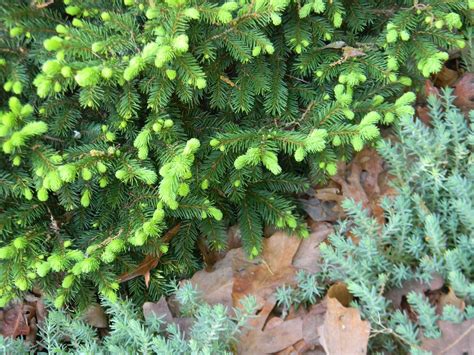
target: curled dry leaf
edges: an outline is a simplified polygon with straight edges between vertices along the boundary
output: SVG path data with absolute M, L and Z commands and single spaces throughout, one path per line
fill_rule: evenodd
M 140 276 L 144 276 L 146 286 L 149 286 L 151 270 L 155 268 L 158 264 L 162 254 L 160 253 L 158 256 L 148 255 L 143 260 L 135 269 L 125 273 L 119 276 L 119 282 L 122 283 L 133 279 Z M 167 243 L 179 232 L 180 228 L 180 224 L 177 224 L 172 228 L 166 232 L 166 233 L 161 239 L 162 243 Z
M 336 221 L 344 216 L 344 212 L 340 205 L 340 204 L 344 198 L 340 193 L 340 189 L 336 187 L 327 187 L 308 192 L 309 197 L 305 199 L 300 199 L 303 208 L 312 221 L 319 222 L 325 221 L 332 222 Z
M 349 291 L 346 284 L 342 282 L 338 282 L 332 285 L 331 285 L 327 292 L 327 297 L 337 299 L 344 307 L 348 307 L 353 299 L 353 296 Z
M 320 336 L 320 340 L 321 344 L 328 355 L 351 354 L 367 354 L 367 349 L 368 341 L 370 333 L 370 323 L 367 321 L 362 321 L 358 310 L 354 308 L 347 308 L 343 306 L 334 298 L 327 298 L 327 311 L 322 325 L 318 328 Z
M 44 321 L 47 312 L 42 298 L 31 293 L 27 293 L 22 301 L 13 302 L 5 308 L 0 310 L 0 335 L 6 337 L 11 337 L 15 338 L 19 336 L 24 336 L 25 341 L 33 344 L 36 340 L 36 336 L 38 328 Z

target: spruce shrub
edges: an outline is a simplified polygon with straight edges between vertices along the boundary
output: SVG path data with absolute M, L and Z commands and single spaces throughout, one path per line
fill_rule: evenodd
M 117 276 L 133 269 L 146 257 L 162 258 L 147 290 L 142 279 L 134 279 L 121 289 L 137 300 L 159 296 L 167 278 L 187 275 L 200 266 L 197 240 L 202 238 L 211 249 L 225 248 L 227 226 L 239 223 L 244 246 L 249 256 L 259 255 L 264 225 L 272 225 L 303 237 L 308 234 L 291 194 L 306 190 L 309 176 L 316 182 L 337 171 L 335 163 L 379 139 L 379 127 L 413 114 L 414 95 L 408 88 L 441 69 L 449 51 L 465 45 L 461 31 L 472 22 L 472 1 L 407 1 L 277 0 L 235 1 L 174 0 L 158 1 L 132 0 L 67 0 L 61 1 L 19 0 L 0 3 L 0 79 L 2 83 L 0 129 L 0 306 L 34 286 L 55 297 L 57 308 L 69 302 L 81 307 L 88 304 L 96 291 L 113 301 L 120 289 Z M 175 237 L 166 232 L 179 230 Z

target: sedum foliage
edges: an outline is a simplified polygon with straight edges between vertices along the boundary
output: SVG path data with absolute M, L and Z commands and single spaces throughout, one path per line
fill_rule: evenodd
M 219 304 L 212 306 L 200 300 L 199 292 L 192 287 L 190 283 L 186 283 L 176 291 L 176 297 L 189 320 L 192 320 L 192 325 L 185 331 L 176 324 L 172 323 L 167 324 L 159 317 L 152 315 L 144 319 L 130 301 L 120 301 L 116 302 L 102 301 L 110 318 L 110 331 L 104 338 L 100 339 L 97 334 L 97 330 L 88 325 L 78 317 L 72 317 L 62 310 L 50 311 L 40 333 L 41 340 L 36 349 L 28 349 L 25 344 L 17 340 L 0 338 L 0 346 L 3 345 L 6 353 L 29 354 L 31 350 L 35 350 L 46 354 L 202 354 L 231 354 L 235 345 L 236 337 L 256 310 L 256 303 L 254 298 L 245 298 L 242 302 L 242 308 L 234 309 L 235 317 L 229 317 L 226 307 Z
M 474 268 L 472 262 L 474 255 L 474 218 L 473 209 L 474 193 L 473 134 L 474 110 L 467 119 L 454 105 L 450 90 L 445 90 L 441 100 L 429 97 L 432 128 L 410 118 L 403 119 L 397 127 L 397 142 L 386 141 L 379 145 L 379 152 L 390 165 L 398 195 L 392 199 L 384 199 L 383 204 L 387 222 L 382 227 L 355 202 L 347 200 L 344 206 L 350 218 L 342 223 L 337 232 L 329 238 L 330 244 L 321 244 L 321 250 L 324 261 L 323 271 L 330 280 L 345 280 L 352 294 L 357 298 L 356 305 L 371 323 L 374 332 L 382 334 L 373 340 L 373 346 L 380 346 L 392 353 L 400 344 L 418 354 L 420 333 L 429 338 L 438 338 L 441 334 L 436 322 L 439 318 L 457 323 L 473 316 L 474 284 Z M 417 316 L 417 323 L 412 322 L 405 312 L 394 311 L 384 293 L 388 290 L 401 287 L 405 281 L 416 280 L 429 284 L 435 274 L 441 275 L 449 287 L 466 302 L 466 310 L 464 314 L 453 306 L 445 306 L 441 316 L 436 315 L 434 308 L 423 294 L 412 291 L 407 296 L 408 303 Z M 344 234 L 349 230 L 358 240 L 358 244 Z
M 165 278 L 187 275 L 200 266 L 196 240 L 201 238 L 214 250 L 225 247 L 227 225 L 239 222 L 245 249 L 250 257 L 260 253 L 263 227 L 270 224 L 304 237 L 307 233 L 291 194 L 306 190 L 308 172 L 317 182 L 336 172 L 337 159 L 345 159 L 378 139 L 380 126 L 413 114 L 414 93 L 406 90 L 423 77 L 440 70 L 449 50 L 465 46 L 461 32 L 472 23 L 472 1 L 427 1 L 423 4 L 409 1 L 276 0 L 238 1 L 173 0 L 159 1 L 131 0 L 66 0 L 53 2 L 23 0 L 0 3 L 0 101 L 0 264 L 0 305 L 35 285 L 54 295 L 58 308 L 69 302 L 86 306 L 96 291 L 113 300 L 120 289 L 138 301 L 161 293 Z M 121 288 L 116 277 L 135 268 L 148 255 L 162 259 L 152 276 L 148 291 L 142 279 L 136 279 Z M 165 232 L 179 228 L 173 239 Z

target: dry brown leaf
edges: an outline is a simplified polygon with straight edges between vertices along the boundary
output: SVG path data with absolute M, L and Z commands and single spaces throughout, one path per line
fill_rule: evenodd
M 293 259 L 293 266 L 311 273 L 315 273 L 320 271 L 320 254 L 319 245 L 334 231 L 331 225 L 327 223 L 318 223 L 317 225 L 313 225 L 313 231 L 308 237 L 302 240 L 297 252 Z
M 457 71 L 450 69 L 445 66 L 444 65 L 440 72 L 436 74 L 435 81 L 435 85 L 438 87 L 449 87 L 453 85 L 459 77 L 459 73 Z
M 243 252 L 242 248 L 230 250 L 224 258 L 216 263 L 213 271 L 201 270 L 194 274 L 190 281 L 202 294 L 204 300 L 208 303 L 213 305 L 218 303 L 223 304 L 227 307 L 230 313 L 233 305 L 232 298 L 232 291 L 234 283 L 234 268 L 236 268 L 240 260 L 244 260 L 246 257 Z
M 370 323 L 367 321 L 362 321 L 358 310 L 354 308 L 347 308 L 343 306 L 334 298 L 328 298 L 327 303 L 327 311 L 324 319 L 324 323 L 319 328 L 320 340 L 321 344 L 328 355 L 351 354 L 367 354 L 367 349 L 368 341 L 370 333 Z
M 15 338 L 19 336 L 25 336 L 29 335 L 31 330 L 30 325 L 31 325 L 31 321 L 35 316 L 35 307 L 28 303 L 19 302 L 15 302 L 8 307 L 3 310 L 0 310 L 0 334 L 5 337 L 10 337 Z
M 442 311 L 445 305 L 452 305 L 456 307 L 461 311 L 463 312 L 465 307 L 465 303 L 463 299 L 458 298 L 452 288 L 449 287 L 449 288 L 448 292 L 441 295 L 437 304 L 437 310 L 438 314 L 442 314 Z
M 98 328 L 107 328 L 108 326 L 108 319 L 106 314 L 104 310 L 100 305 L 96 304 L 91 304 L 86 310 L 82 318 L 86 323 L 93 327 Z
M 374 149 L 366 148 L 355 156 L 350 165 L 341 161 L 338 165 L 338 173 L 330 179 L 339 185 L 340 189 L 332 186 L 319 189 L 316 190 L 314 196 L 302 201 L 305 210 L 314 221 L 334 221 L 344 216 L 344 212 L 340 206 L 341 202 L 345 199 L 350 198 L 363 205 L 363 207 L 369 209 L 378 222 L 382 224 L 385 223 L 384 212 L 380 205 L 380 199 L 384 196 L 390 196 L 395 194 L 395 190 L 388 185 L 386 180 L 389 180 L 389 174 L 384 170 L 383 160 Z M 327 204 L 332 202 L 332 206 Z
M 249 324 L 249 328 L 242 333 L 239 339 L 238 346 L 238 353 L 244 355 L 248 354 L 254 355 L 275 353 L 285 349 L 303 339 L 302 330 L 303 321 L 300 317 L 282 322 L 277 320 L 273 327 L 266 326 L 268 318 L 274 307 L 276 302 L 274 297 L 269 297 L 266 301 L 261 311 L 258 316 L 250 320 Z
M 303 320 L 300 318 L 295 318 L 284 322 L 277 326 L 270 329 L 266 329 L 260 334 L 259 341 L 255 350 L 252 354 L 271 354 L 282 350 L 293 344 L 295 344 L 303 338 Z
M 379 223 L 384 224 L 384 219 L 383 211 L 380 205 L 380 200 L 382 196 L 390 195 L 394 195 L 394 190 L 388 187 L 387 183 L 381 184 L 381 178 L 387 179 L 387 175 L 383 167 L 383 160 L 374 149 L 366 148 L 357 154 L 350 164 L 343 163 L 339 163 L 338 168 L 338 173 L 331 179 L 340 185 L 343 199 L 350 198 L 363 205 L 364 208 L 368 208 Z
M 454 101 L 455 105 L 459 107 L 465 113 L 470 111 L 474 109 L 474 73 L 465 73 L 458 82 L 454 85 L 455 89 L 453 94 L 456 96 L 456 100 Z
M 178 325 L 181 331 L 186 334 L 191 327 L 193 322 L 192 318 L 180 317 L 173 317 L 167 302 L 165 298 L 161 297 L 157 303 L 147 302 L 143 304 L 143 312 L 145 319 L 154 316 L 158 318 L 164 322 L 164 328 L 168 324 L 174 324 Z
M 331 285 L 327 292 L 327 297 L 337 299 L 344 307 L 348 307 L 353 299 L 353 296 L 349 291 L 346 284 L 342 282 L 338 282 L 332 285 Z
M 460 324 L 457 324 L 446 321 L 439 321 L 438 325 L 442 333 L 441 337 L 437 339 L 422 338 L 422 343 L 421 347 L 425 350 L 430 351 L 435 355 L 452 355 L 471 354 L 474 348 L 474 319 L 469 319 Z
M 145 278 L 145 283 L 148 288 L 150 280 L 150 274 L 151 270 L 157 266 L 161 256 L 161 254 L 157 256 L 147 255 L 141 263 L 133 270 L 125 273 L 119 276 L 119 282 L 122 283 L 128 281 L 137 277 L 142 276 Z M 168 243 L 178 232 L 180 228 L 180 224 L 178 224 L 170 229 L 161 239 L 163 243 Z
M 401 288 L 394 288 L 390 290 L 386 293 L 385 297 L 392 302 L 394 308 L 398 309 L 401 307 L 403 296 L 405 296 L 411 291 L 424 293 L 429 290 L 435 290 L 439 289 L 444 286 L 444 281 L 440 274 L 433 274 L 433 280 L 428 284 L 426 284 L 416 280 L 412 280 L 404 282 Z
M 227 232 L 227 245 L 225 250 L 220 251 L 212 250 L 204 238 L 200 238 L 198 241 L 198 246 L 200 250 L 207 271 L 211 271 L 213 268 L 216 262 L 223 259 L 228 251 L 234 249 L 242 247 L 241 236 L 241 232 L 238 226 L 236 225 L 230 227 Z
M 320 335 L 318 329 L 323 325 L 326 311 L 327 311 L 327 305 L 326 300 L 322 302 L 311 307 L 309 312 L 303 317 L 303 338 L 306 343 L 310 345 L 316 346 L 320 345 Z
M 308 192 L 308 197 L 300 200 L 303 208 L 312 221 L 319 222 L 327 221 L 333 223 L 344 216 L 344 212 L 340 205 L 340 204 L 344 198 L 340 193 L 340 189 L 336 187 L 326 187 L 324 188 L 318 189 Z
M 142 307 L 143 309 L 143 314 L 146 319 L 152 316 L 155 316 L 161 319 L 167 323 L 171 323 L 173 320 L 173 316 L 164 297 L 161 297 L 159 301 L 155 303 L 151 302 L 145 302 Z
M 430 115 L 430 111 L 428 107 L 426 106 L 418 105 L 420 106 L 416 106 L 416 116 L 426 125 L 430 125 L 431 119 Z
M 238 307 L 241 299 L 247 295 L 252 295 L 256 297 L 257 302 L 260 306 L 264 304 L 266 298 L 273 293 L 278 286 L 286 284 L 294 284 L 294 277 L 297 270 L 292 265 L 293 258 L 296 253 L 302 240 L 294 236 L 289 236 L 282 232 L 278 232 L 271 237 L 264 240 L 262 256 L 257 260 L 258 264 L 247 267 L 241 270 L 234 269 L 234 281 L 232 293 L 234 307 Z

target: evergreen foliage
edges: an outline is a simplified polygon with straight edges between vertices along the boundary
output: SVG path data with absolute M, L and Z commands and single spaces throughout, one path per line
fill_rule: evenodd
M 329 237 L 330 244 L 321 244 L 321 252 L 324 259 L 323 272 L 328 279 L 346 281 L 350 291 L 357 299 L 354 304 L 371 323 L 374 333 L 380 333 L 373 341 L 372 348 L 392 352 L 401 345 L 417 354 L 420 331 L 427 338 L 438 338 L 441 334 L 436 322 L 439 318 L 457 323 L 472 317 L 472 306 L 474 298 L 474 268 L 472 262 L 474 255 L 474 216 L 473 212 L 474 190 L 473 148 L 474 142 L 474 111 L 471 111 L 469 121 L 454 105 L 450 90 L 445 90 L 441 101 L 430 96 L 431 128 L 409 118 L 403 119 L 397 127 L 397 142 L 385 141 L 379 145 L 379 152 L 390 165 L 397 191 L 397 197 L 382 201 L 387 221 L 382 227 L 357 204 L 350 200 L 345 201 L 344 206 L 350 218 L 342 222 L 336 233 Z M 441 317 L 436 314 L 434 308 L 422 293 L 410 292 L 407 297 L 408 304 L 417 315 L 416 324 L 410 320 L 407 314 L 398 310 L 394 312 L 385 294 L 387 290 L 400 287 L 405 281 L 416 280 L 429 284 L 435 273 L 441 275 L 447 284 L 467 305 L 465 314 L 453 306 L 445 306 Z M 358 242 L 344 236 L 348 229 Z
M 66 0 L 52 4 L 38 0 L 19 0 L 0 3 L 0 96 L 1 104 L 0 133 L 0 263 L 1 305 L 35 285 L 54 296 L 58 307 L 70 302 L 82 307 L 88 304 L 97 290 L 112 301 L 120 288 L 116 276 L 134 269 L 148 255 L 162 258 L 148 288 L 137 278 L 120 289 L 139 301 L 159 295 L 167 278 L 184 276 L 199 267 L 196 239 L 202 238 L 215 250 L 225 247 L 227 225 L 239 222 L 245 251 L 252 257 L 260 253 L 263 226 L 269 224 L 304 237 L 307 233 L 291 194 L 306 190 L 308 172 L 317 182 L 336 172 L 336 160 L 347 158 L 379 137 L 379 126 L 413 114 L 414 93 L 404 91 L 420 78 L 437 72 L 448 57 L 447 50 L 465 46 L 461 32 L 472 23 L 472 2 L 431 0 L 422 3 L 408 1 L 278 0 L 234 1 L 176 0 L 156 1 L 134 0 Z M 175 226 L 179 226 L 179 234 L 168 241 L 164 236 Z
M 225 306 L 219 304 L 211 306 L 202 301 L 197 290 L 187 283 L 176 291 L 176 298 L 186 312 L 185 316 L 191 317 L 193 324 L 186 332 L 174 323 L 165 324 L 162 318 L 152 315 L 144 319 L 134 305 L 128 301 L 111 302 L 104 300 L 103 304 L 110 318 L 110 332 L 102 339 L 98 338 L 97 331 L 87 324 L 79 317 L 72 317 L 63 310 L 50 311 L 40 333 L 42 341 L 36 349 L 28 349 L 25 343 L 16 340 L 0 338 L 7 353 L 24 354 L 29 354 L 31 350 L 35 350 L 51 354 L 231 354 L 238 334 L 256 310 L 256 302 L 254 298 L 244 298 L 242 302 L 242 309 L 234 309 L 235 318 L 229 317 Z

